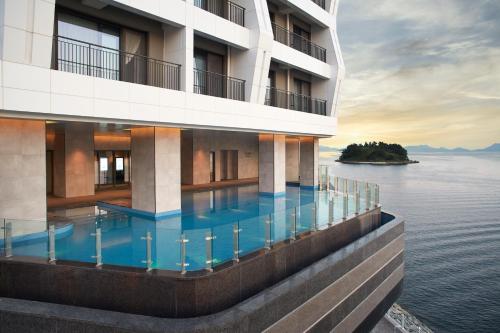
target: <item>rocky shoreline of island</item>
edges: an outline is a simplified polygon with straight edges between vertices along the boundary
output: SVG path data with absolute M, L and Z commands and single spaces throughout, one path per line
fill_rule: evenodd
M 416 164 L 421 162 L 415 160 L 403 161 L 354 161 L 336 160 L 336 162 L 339 162 L 345 164 L 351 164 L 372 165 L 378 165 L 382 166 L 389 165 L 401 165 Z

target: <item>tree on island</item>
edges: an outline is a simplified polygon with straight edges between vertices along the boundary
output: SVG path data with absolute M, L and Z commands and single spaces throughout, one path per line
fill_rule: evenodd
M 366 142 L 363 144 L 352 144 L 346 147 L 342 152 L 339 161 L 344 162 L 410 162 L 406 149 L 398 144 L 389 144 L 382 142 Z

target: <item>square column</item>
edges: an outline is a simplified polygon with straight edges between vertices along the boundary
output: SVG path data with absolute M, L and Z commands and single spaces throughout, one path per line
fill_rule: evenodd
M 42 220 L 46 219 L 46 174 L 45 121 L 23 120 L 0 118 L 0 218 L 15 219 Z M 40 221 L 40 230 L 45 230 L 45 223 Z
M 263 194 L 267 194 L 275 196 L 280 195 L 284 195 L 286 191 L 286 150 L 285 135 L 261 134 L 259 136 L 259 192 Z
M 318 183 L 319 153 L 319 139 L 315 137 L 302 137 L 300 141 L 300 186 L 314 188 L 318 187 L 319 181 Z
M 54 143 L 54 195 L 67 198 L 91 195 L 95 195 L 95 179 L 94 156 L 94 138 L 93 125 L 85 123 L 66 123 L 63 130 L 56 131 Z
M 155 127 L 147 127 L 145 128 L 133 128 L 131 132 L 131 159 L 132 181 L 132 208 L 155 217 L 167 216 L 180 213 L 181 209 L 181 156 L 180 143 L 181 133 L 180 129 Z

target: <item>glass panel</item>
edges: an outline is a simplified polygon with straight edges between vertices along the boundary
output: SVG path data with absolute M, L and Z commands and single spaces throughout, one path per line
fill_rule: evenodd
M 58 35 L 60 36 L 58 46 L 58 65 L 60 70 L 77 73 L 118 80 L 120 64 L 119 59 L 120 36 L 118 30 L 104 26 L 100 23 L 64 13 L 58 13 Z M 70 44 L 66 38 L 72 39 Z
M 185 237 L 190 241 L 186 243 L 186 263 L 190 264 L 186 268 L 187 271 L 201 270 L 206 267 L 206 244 L 205 239 L 206 233 L 210 229 L 191 229 L 189 230 L 184 230 Z
M 265 243 L 265 229 L 266 225 L 264 216 L 258 216 L 260 217 L 255 217 L 241 220 L 239 224 L 240 230 L 240 236 L 239 240 L 240 250 L 240 256 L 242 256 L 258 250 L 263 248 Z
M 2 245 L 4 249 L 4 255 L 21 256 L 26 256 L 46 258 L 48 257 L 48 241 L 47 226 L 45 221 L 16 220 L 12 219 L 5 219 L 5 223 L 2 230 L 4 234 Z
M 314 213 L 315 207 L 315 202 L 303 205 L 297 207 L 298 220 L 297 221 L 297 234 L 303 233 L 312 230 L 314 221 L 315 211 Z
M 214 226 L 212 231 L 214 236 L 217 237 L 213 241 L 213 265 L 214 267 L 225 262 L 229 261 L 233 259 L 233 223 Z

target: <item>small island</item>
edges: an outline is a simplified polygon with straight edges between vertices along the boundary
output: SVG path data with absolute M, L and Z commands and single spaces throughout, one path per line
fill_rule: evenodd
M 417 161 L 409 160 L 407 150 L 398 144 L 389 144 L 382 142 L 374 142 L 366 143 L 362 144 L 352 144 L 346 147 L 337 161 L 342 163 L 351 164 L 361 164 L 384 165 L 403 165 L 415 163 L 420 163 Z

